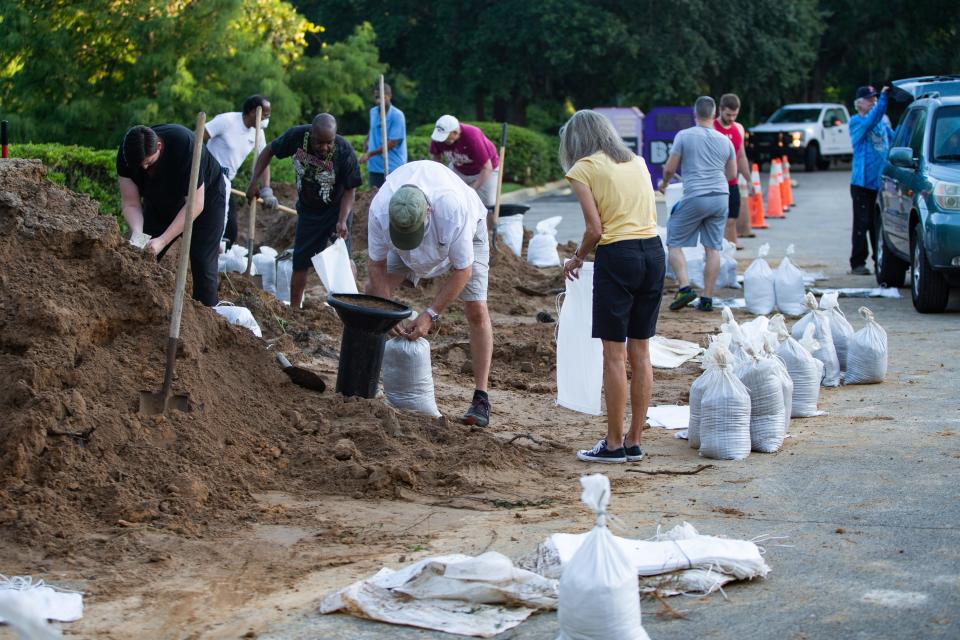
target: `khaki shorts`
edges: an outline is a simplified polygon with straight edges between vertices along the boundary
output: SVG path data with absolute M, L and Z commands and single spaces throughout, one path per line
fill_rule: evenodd
M 485 222 L 481 221 L 473 240 L 474 260 L 470 277 L 460 294 L 459 299 L 465 302 L 480 301 L 486 301 L 489 276 L 489 246 Z M 392 249 L 387 254 L 387 272 L 393 274 L 402 274 L 412 283 L 416 285 L 420 279 L 402 260 L 396 250 Z
M 488 208 L 494 207 L 496 202 L 496 197 L 497 185 L 499 177 L 499 167 L 488 176 L 477 192 L 484 205 Z M 451 164 L 449 167 L 468 185 L 472 187 L 474 183 L 479 178 L 480 174 L 472 175 L 466 175 L 460 172 Z

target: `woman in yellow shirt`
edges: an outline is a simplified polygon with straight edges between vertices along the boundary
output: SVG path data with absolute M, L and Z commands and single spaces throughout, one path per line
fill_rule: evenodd
M 577 279 L 585 258 L 596 247 L 593 275 L 593 337 L 602 339 L 604 364 L 603 373 L 608 425 L 606 436 L 591 449 L 578 451 L 577 458 L 587 462 L 617 463 L 642 460 L 641 434 L 651 396 L 653 375 L 649 354 L 649 339 L 655 334 L 665 271 L 665 252 L 656 231 L 656 209 L 651 178 L 644 162 L 626 147 L 607 118 L 593 111 L 583 110 L 575 113 L 560 131 L 560 162 L 582 209 L 586 228 L 580 245 L 563 269 L 566 278 Z M 633 374 L 629 389 L 632 411 L 630 430 L 624 435 L 624 422 L 628 392 L 626 365 L 628 358 Z

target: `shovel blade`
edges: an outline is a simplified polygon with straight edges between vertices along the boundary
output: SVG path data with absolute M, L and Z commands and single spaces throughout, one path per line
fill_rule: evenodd
M 172 394 L 166 397 L 163 392 L 140 392 L 140 399 L 139 412 L 146 415 L 158 415 L 163 414 L 170 410 L 177 410 L 183 412 L 187 412 L 192 411 L 192 406 L 190 402 L 189 396 L 185 395 Z

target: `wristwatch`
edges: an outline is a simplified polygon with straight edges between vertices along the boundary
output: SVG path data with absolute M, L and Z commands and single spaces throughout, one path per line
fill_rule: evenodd
M 432 323 L 435 325 L 439 323 L 441 317 L 440 314 L 435 311 L 429 306 L 424 312 L 430 317 Z

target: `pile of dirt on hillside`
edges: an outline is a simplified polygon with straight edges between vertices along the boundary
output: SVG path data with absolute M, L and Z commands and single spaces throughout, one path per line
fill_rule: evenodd
M 45 169 L 37 161 L 0 161 L 0 380 L 0 536 L 63 553 L 87 531 L 110 526 L 150 526 L 187 533 L 248 516 L 254 504 L 249 492 L 271 488 L 308 489 L 365 496 L 389 496 L 404 487 L 430 494 L 473 490 L 478 468 L 490 470 L 492 485 L 539 473 L 535 452 L 501 444 L 489 434 L 438 421 L 398 414 L 377 400 L 350 400 L 328 393 L 320 395 L 293 386 L 277 366 L 265 342 L 192 301 L 185 303 L 174 391 L 188 394 L 204 410 L 153 417 L 137 413 L 139 391 L 160 389 L 174 278 L 172 261 L 158 262 L 123 241 L 112 218 L 98 215 L 95 203 L 44 180 Z

